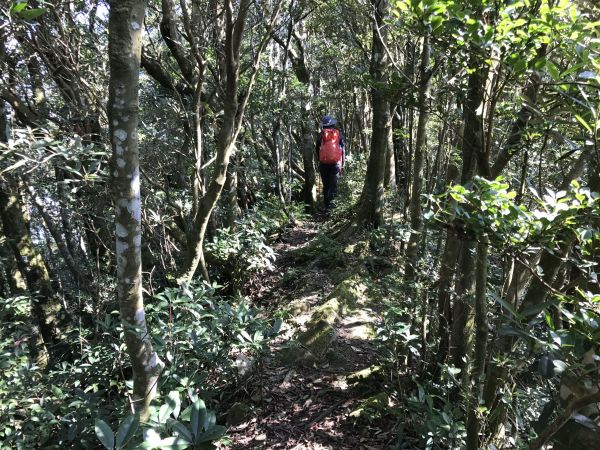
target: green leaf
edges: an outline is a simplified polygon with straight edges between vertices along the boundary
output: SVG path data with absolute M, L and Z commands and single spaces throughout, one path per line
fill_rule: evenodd
M 198 443 L 210 442 L 219 439 L 224 436 L 227 430 L 226 427 L 219 425 L 215 425 L 207 431 L 197 436 L 196 441 Z
M 173 419 L 169 419 L 166 424 L 174 431 L 179 435 L 190 441 L 191 441 L 195 440 L 192 434 L 188 428 L 185 425 L 178 421 Z
M 546 68 L 549 74 L 553 79 L 553 80 L 558 81 L 560 78 L 560 71 L 556 65 L 548 59 L 546 62 Z
M 522 318 L 520 314 L 514 309 L 512 305 L 494 293 L 491 293 L 492 297 L 513 317 L 520 320 Z
M 24 9 L 27 5 L 27 4 L 26 0 L 25 2 L 18 2 L 15 4 L 10 8 L 10 12 L 13 14 L 18 13 Z
M 272 330 L 273 335 L 277 335 L 281 329 L 282 323 L 283 325 L 283 321 L 281 318 L 277 318 L 274 322 Z
M 579 123 L 591 133 L 593 133 L 591 126 L 579 115 L 575 113 L 575 117 Z
M 95 431 L 96 435 L 104 447 L 109 450 L 114 450 L 114 433 L 110 427 L 107 423 L 100 419 L 95 419 Z
M 171 412 L 173 412 L 173 407 L 167 403 L 165 404 L 164 404 L 160 407 L 158 415 L 158 419 L 159 423 L 166 423 L 167 418 L 171 415 Z
M 19 13 L 19 17 L 20 17 L 25 20 L 33 20 L 47 12 L 47 8 L 33 8 L 35 9 L 31 9 L 23 11 Z
M 127 443 L 133 436 L 137 430 L 139 425 L 139 415 L 131 415 L 124 419 L 121 423 L 117 432 L 116 439 L 116 447 L 119 448 L 125 446 Z
M 59 399 L 65 398 L 64 397 L 64 395 L 62 391 L 59 387 L 53 385 L 51 389 L 54 395 L 55 396 Z
M 180 398 L 179 393 L 178 391 L 171 391 L 168 395 L 166 401 L 172 409 L 173 417 L 176 418 L 178 417 L 180 412 L 181 406 L 181 402 Z
M 207 417 L 208 413 L 204 401 L 201 399 L 197 399 L 192 406 L 191 413 L 191 418 L 190 422 L 192 429 L 192 434 L 196 437 L 200 434 L 205 424 Z
M 157 442 L 157 446 L 162 450 L 183 450 L 187 448 L 191 445 L 191 442 L 180 436 L 175 436 L 171 437 L 165 438 Z

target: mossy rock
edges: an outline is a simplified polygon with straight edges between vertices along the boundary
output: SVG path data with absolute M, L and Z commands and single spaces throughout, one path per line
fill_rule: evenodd
M 382 392 L 361 401 L 359 407 L 350 413 L 350 416 L 356 419 L 364 419 L 369 421 L 372 419 L 378 418 L 389 408 L 389 397 L 386 393 Z
M 346 327 L 346 330 L 348 338 L 353 339 L 367 341 L 371 341 L 375 339 L 377 335 L 377 330 L 374 324 L 370 322 L 362 322 L 364 323 L 355 324 Z
M 360 241 L 349 244 L 344 248 L 343 253 L 357 257 L 361 258 L 365 256 L 369 253 L 369 241 Z
M 328 300 L 323 304 L 315 309 L 307 326 L 308 327 L 318 322 L 323 321 L 327 322 L 329 325 L 333 325 L 339 318 L 343 311 L 343 306 L 337 298 L 333 297 Z
M 303 346 L 308 348 L 312 352 L 318 355 L 323 354 L 326 352 L 329 345 L 333 339 L 335 333 L 332 327 L 332 323 L 324 319 L 320 319 L 315 321 L 313 320 L 307 324 L 307 329 L 298 336 L 297 341 Z
M 359 274 L 355 273 L 337 285 L 337 286 L 328 297 L 329 300 L 336 299 L 340 305 L 350 308 L 355 308 L 359 305 L 367 304 L 368 299 L 366 293 L 367 287 Z
M 286 309 L 292 316 L 300 315 L 309 311 L 311 307 L 309 299 L 296 299 L 289 303 Z
M 309 245 L 297 250 L 292 254 L 297 263 L 311 263 L 318 267 L 325 268 L 331 268 L 345 265 L 346 259 L 341 247 L 340 243 L 326 235 L 322 234 Z
M 325 359 L 327 352 L 335 337 L 334 325 L 340 320 L 347 310 L 353 308 L 366 301 L 366 288 L 359 275 L 355 274 L 340 283 L 327 298 L 325 302 L 314 310 L 310 319 L 307 323 L 305 331 L 298 333 L 294 340 L 289 347 L 281 350 L 280 357 L 283 362 L 290 365 L 310 366 Z
M 299 334 L 295 341 L 292 342 L 290 346 L 281 350 L 279 355 L 281 360 L 288 365 L 297 366 L 311 366 L 317 362 L 322 361 L 329 347 L 334 339 L 335 332 L 331 324 L 324 320 L 318 320 L 309 322 L 305 331 Z
M 380 388 L 385 381 L 385 375 L 381 366 L 377 365 L 374 365 L 355 372 L 349 375 L 346 380 L 350 388 L 355 392 L 365 394 L 375 391 Z

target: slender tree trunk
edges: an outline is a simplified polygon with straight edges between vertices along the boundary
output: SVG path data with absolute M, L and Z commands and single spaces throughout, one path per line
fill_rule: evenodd
M 494 178 L 498 177 L 517 151 L 530 120 L 534 113 L 537 102 L 537 97 L 541 82 L 540 76 L 534 72 L 530 82 L 526 87 L 524 91 L 524 101 L 516 117 L 511 126 L 507 140 L 501 150 L 498 154 L 491 169 L 491 177 Z M 539 57 L 544 57 L 547 50 L 547 45 L 543 44 L 538 52 Z
M 558 257 L 544 249 L 537 262 L 537 256 L 528 261 L 516 261 L 508 282 L 506 298 L 516 310 L 524 311 L 544 302 L 548 291 L 547 285 L 552 286 L 556 281 L 562 262 Z M 493 362 L 495 358 L 491 358 L 487 373 L 483 396 L 484 403 L 488 410 L 493 411 L 493 419 L 488 424 L 488 435 L 495 436 L 505 419 L 507 411 L 507 406 L 499 400 L 501 396 L 500 391 L 505 388 L 505 383 L 508 377 L 508 369 Z M 589 147 L 585 147 L 581 154 L 569 172 L 563 179 L 559 187 L 560 190 L 567 190 L 572 180 L 580 176 L 584 169 L 591 152 Z M 516 341 L 513 337 L 507 336 L 497 341 L 492 351 L 500 358 L 511 351 Z M 558 232 L 559 252 L 569 252 L 574 238 L 571 234 Z M 533 276 L 527 265 L 531 267 L 540 266 L 543 282 Z
M 268 30 L 259 45 L 256 51 L 249 81 L 243 96 L 238 101 L 238 95 L 240 52 L 247 14 L 252 3 L 252 0 L 243 0 L 239 3 L 237 17 L 233 17 L 234 8 L 232 2 L 228 0 L 225 6 L 225 63 L 226 77 L 223 104 L 224 112 L 221 126 L 218 131 L 216 147 L 217 151 L 215 165 L 211 180 L 204 195 L 199 202 L 198 212 L 189 235 L 188 256 L 179 280 L 180 283 L 187 283 L 191 281 L 199 265 L 204 279 L 209 281 L 209 276 L 205 260 L 203 246 L 206 233 L 212 212 L 220 197 L 226 180 L 227 169 L 231 155 L 234 150 L 236 140 L 241 128 L 245 109 L 259 68 L 259 61 L 269 39 L 275 18 L 282 3 L 277 3 L 268 24 Z
M 51 216 L 46 212 L 44 203 L 42 203 L 33 186 L 28 186 L 28 190 L 30 197 L 35 205 L 47 228 L 55 242 L 61 255 L 67 266 L 82 290 L 88 294 L 93 295 L 93 290 L 91 286 L 91 281 L 81 269 L 70 252 L 65 241 L 53 221 Z
M 420 78 L 417 108 L 419 112 L 413 170 L 411 197 L 409 207 L 409 215 L 411 232 L 406 251 L 405 279 L 414 300 L 416 299 L 417 292 L 414 286 L 417 270 L 419 243 L 422 237 L 423 229 L 423 221 L 421 204 L 422 200 L 424 162 L 426 149 L 426 129 L 429 115 L 427 101 L 430 82 L 430 74 L 428 70 L 430 56 L 429 37 L 427 33 L 423 38 L 419 78 Z
M 386 96 L 378 86 L 374 85 L 371 89 L 371 94 L 373 114 L 371 146 L 365 180 L 361 197 L 361 204 L 357 222 L 363 225 L 376 227 L 383 223 L 383 207 L 384 179 L 385 171 L 389 121 L 389 103 Z M 370 72 L 374 83 L 382 83 L 385 79 L 386 60 L 383 40 L 387 35 L 387 27 L 384 22 L 388 7 L 387 0 L 371 0 L 375 11 L 375 20 L 373 24 L 373 38 Z
M 302 150 L 304 174 L 304 201 L 308 206 L 310 210 L 314 210 L 317 204 L 317 192 L 316 173 L 314 161 L 315 159 L 314 153 L 315 145 L 313 138 L 312 121 L 309 111 L 304 109 L 302 123 Z
M 384 186 L 386 189 L 396 186 L 396 180 L 395 171 L 396 167 L 395 162 L 395 156 L 393 136 L 393 131 L 391 125 L 388 129 L 388 141 L 386 155 L 386 163 L 384 181 Z M 391 108 L 390 114 L 393 116 L 395 108 Z
M 114 165 L 113 179 L 114 193 L 117 267 L 117 289 L 126 345 L 133 369 L 133 407 L 144 421 L 148 416 L 150 403 L 155 394 L 158 378 L 164 365 L 153 349 L 145 318 L 142 286 L 140 177 L 137 132 L 139 103 L 138 98 L 140 60 L 146 0 L 111 0 L 109 16 L 109 52 L 110 74 L 108 113 Z
M 477 245 L 476 289 L 475 298 L 475 345 L 471 370 L 470 377 L 472 385 L 471 395 L 466 427 L 467 431 L 467 450 L 478 450 L 481 448 L 479 440 L 479 434 L 481 429 L 480 414 L 478 410 L 482 398 L 483 378 L 487 356 L 488 323 L 487 314 L 487 300 L 486 296 L 487 278 L 488 240 L 486 235 L 479 237 Z
M 453 310 L 452 331 L 450 343 L 451 362 L 455 367 L 464 369 L 467 352 L 467 339 L 470 332 L 466 329 L 468 317 L 470 313 L 474 295 L 475 243 L 473 237 L 465 234 L 459 236 L 460 244 L 459 269 L 455 289 L 456 298 Z M 480 106 L 483 101 L 484 88 L 483 83 L 486 78 L 485 70 L 480 67 L 479 57 L 473 56 L 471 66 L 477 68 L 469 77 L 467 99 L 465 107 L 465 124 L 463 136 L 462 150 L 463 164 L 461 178 L 461 184 L 465 185 L 472 179 L 475 172 L 476 162 L 481 166 L 485 164 L 486 158 L 481 155 L 484 151 L 483 126 Z
M 226 226 L 232 231 L 236 229 L 236 222 L 241 215 L 241 211 L 239 207 L 237 191 L 238 189 L 238 170 L 236 157 L 231 159 L 227 173 L 227 178 L 224 189 L 225 193 Z

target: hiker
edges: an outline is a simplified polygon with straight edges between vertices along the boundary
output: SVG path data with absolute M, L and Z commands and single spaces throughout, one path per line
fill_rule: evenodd
M 340 130 L 336 128 L 337 122 L 332 116 L 326 115 L 321 122 L 321 131 L 317 139 L 316 147 L 316 151 L 319 161 L 319 170 L 323 184 L 324 204 L 327 213 L 335 206 L 333 200 L 336 195 L 338 179 L 342 172 L 342 168 L 345 160 L 344 142 L 344 138 Z

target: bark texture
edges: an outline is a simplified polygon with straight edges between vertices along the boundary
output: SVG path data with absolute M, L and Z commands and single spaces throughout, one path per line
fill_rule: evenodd
M 361 198 L 361 205 L 357 223 L 367 226 L 376 227 L 383 223 L 383 203 L 384 181 L 388 140 L 388 133 L 390 110 L 387 97 L 379 85 L 385 78 L 386 59 L 383 40 L 387 34 L 387 29 L 384 21 L 388 8 L 387 0 L 372 0 L 375 19 L 373 23 L 372 54 L 371 53 L 370 73 L 374 84 L 371 89 L 371 98 L 373 115 L 372 124 L 372 135 L 370 151 L 366 175 Z
M 430 82 L 430 75 L 428 69 L 430 56 L 429 41 L 429 36 L 425 35 L 423 39 L 421 60 L 419 74 L 420 78 L 418 100 L 417 106 L 419 113 L 416 141 L 414 156 L 412 185 L 410 202 L 409 207 L 409 214 L 411 233 L 408 243 L 406 254 L 407 261 L 405 270 L 406 280 L 411 292 L 417 292 L 410 286 L 415 280 L 418 257 L 419 244 L 422 240 L 423 224 L 422 208 L 421 206 L 423 186 L 424 165 L 426 148 L 426 128 L 429 114 L 427 106 L 427 99 Z
M 112 0 L 110 4 L 109 25 L 109 51 L 110 73 L 109 96 L 109 127 L 113 153 L 114 170 L 113 174 L 117 267 L 117 289 L 126 344 L 133 370 L 133 407 L 143 420 L 148 417 L 150 403 L 155 394 L 158 377 L 164 365 L 153 349 L 145 318 L 142 285 L 140 176 L 137 131 L 139 106 L 138 91 L 142 36 L 146 3 L 144 0 Z

